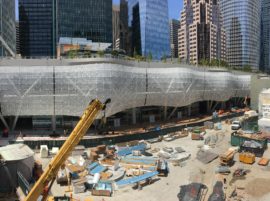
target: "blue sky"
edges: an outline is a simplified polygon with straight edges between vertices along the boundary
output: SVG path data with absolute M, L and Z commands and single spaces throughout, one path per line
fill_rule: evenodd
M 180 13 L 181 9 L 182 11 L 183 4 L 183 0 L 168 0 L 169 6 L 169 15 L 171 19 L 178 19 L 179 21 Z M 113 0 L 114 5 L 115 4 L 119 4 L 120 0 Z M 17 15 L 18 16 L 17 11 L 16 10 L 16 18 L 18 19 Z M 18 0 L 15 0 L 17 5 Z

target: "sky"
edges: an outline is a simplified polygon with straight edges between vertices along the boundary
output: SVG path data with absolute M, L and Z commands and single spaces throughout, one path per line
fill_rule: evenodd
M 178 19 L 179 21 L 180 15 L 180 11 L 182 10 L 183 4 L 183 0 L 168 0 L 169 6 L 169 15 L 170 19 Z M 114 5 L 115 4 L 119 4 L 120 0 L 113 0 Z M 16 8 L 16 19 L 18 19 L 18 13 Z M 14 0 L 16 1 L 16 6 L 17 4 L 18 0 Z

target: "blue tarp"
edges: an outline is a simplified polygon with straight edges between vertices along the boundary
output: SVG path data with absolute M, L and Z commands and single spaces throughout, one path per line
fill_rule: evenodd
M 123 149 L 119 151 L 118 150 L 118 154 L 117 152 L 118 156 L 125 156 L 133 153 L 131 152 L 136 150 L 141 151 L 142 151 L 146 149 L 146 145 L 144 144 L 140 144 L 132 147 L 128 147 Z
M 133 177 L 129 179 L 121 180 L 117 182 L 116 181 L 116 185 L 120 186 L 127 185 L 139 182 L 145 180 L 154 176 L 158 175 L 158 172 L 156 171 L 154 172 L 150 172 L 140 176 Z
M 87 167 L 88 171 L 92 170 L 94 168 L 99 165 L 97 162 L 95 162 L 91 164 Z
M 97 173 L 100 173 L 105 171 L 106 169 L 107 171 L 107 168 L 101 165 L 99 165 L 97 166 L 89 172 L 91 173 L 89 174 L 93 175 Z

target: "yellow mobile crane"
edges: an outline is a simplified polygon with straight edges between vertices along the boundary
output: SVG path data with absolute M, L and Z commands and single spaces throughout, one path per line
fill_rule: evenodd
M 43 201 L 47 200 L 48 194 L 51 187 L 61 166 L 63 165 L 76 145 L 78 144 L 85 134 L 101 110 L 105 110 L 106 104 L 110 103 L 110 99 L 107 99 L 104 104 L 95 98 L 89 105 L 84 112 L 76 126 L 57 154 L 50 163 L 36 183 L 28 194 L 24 201 L 36 201 L 42 194 L 42 199 Z

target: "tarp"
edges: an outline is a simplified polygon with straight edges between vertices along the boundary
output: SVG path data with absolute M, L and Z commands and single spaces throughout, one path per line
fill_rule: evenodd
M 100 165 L 96 162 L 95 162 L 91 164 L 87 167 L 88 172 L 89 172 L 97 166 Z
M 99 165 L 97 166 L 92 170 L 90 172 L 91 175 L 95 175 L 94 174 L 103 172 L 108 169 L 106 168 L 108 167 L 101 166 L 103 165 Z
M 159 174 L 156 170 L 155 172 L 150 172 L 140 176 L 133 177 L 129 179 L 121 180 L 117 182 L 116 183 L 117 186 L 120 186 L 132 184 L 142 181 L 155 176 Z
M 146 144 L 142 144 L 144 143 L 134 146 L 125 148 L 119 151 L 118 151 L 117 155 L 120 156 L 124 156 L 132 154 L 132 151 L 139 150 L 137 151 L 142 151 L 146 149 Z
M 206 190 L 206 186 L 202 184 L 198 183 L 192 183 L 188 185 L 185 185 L 181 186 L 181 189 L 178 195 L 177 196 L 179 200 L 180 201 L 200 201 L 202 196 L 202 193 L 201 193 L 205 188 Z
M 205 151 L 201 150 L 199 151 L 198 152 L 196 158 L 200 161 L 205 164 L 207 164 L 211 162 L 217 158 L 218 156 L 218 154 L 213 153 L 209 151 Z

